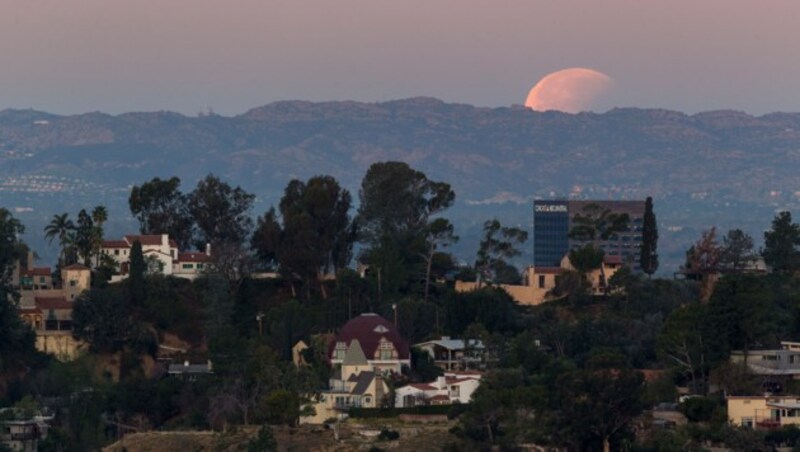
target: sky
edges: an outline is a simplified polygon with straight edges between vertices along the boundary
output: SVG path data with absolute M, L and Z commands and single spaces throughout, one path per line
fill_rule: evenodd
M 224 115 L 240 114 L 251 108 L 279 100 L 353 100 L 373 102 L 418 96 L 433 96 L 446 101 L 493 107 L 522 104 L 533 84 L 551 72 L 572 67 L 590 68 L 608 75 L 614 81 L 613 90 L 590 107 L 597 112 L 616 107 L 658 107 L 693 113 L 717 109 L 736 109 L 759 115 L 774 111 L 800 111 L 800 2 L 795 0 L 505 0 L 501 2 L 464 0 L 285 0 L 0 0 L 0 108 L 32 108 L 61 114 L 169 110 L 191 115 L 210 109 Z

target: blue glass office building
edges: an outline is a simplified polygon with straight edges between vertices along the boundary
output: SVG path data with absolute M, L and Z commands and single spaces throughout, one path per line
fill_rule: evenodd
M 534 202 L 534 267 L 559 267 L 562 259 L 569 249 L 568 235 L 570 226 L 570 221 L 568 201 L 544 200 Z
M 569 239 L 568 235 L 572 226 L 571 219 L 575 214 L 581 213 L 587 205 L 595 204 L 608 209 L 613 213 L 629 215 L 629 229 L 599 244 L 605 251 L 607 257 L 617 256 L 624 262 L 629 263 L 634 271 L 639 271 L 639 249 L 641 245 L 641 233 L 645 201 L 615 201 L 605 200 L 601 201 L 585 200 L 539 200 L 534 202 L 534 267 L 557 267 L 570 249 L 583 246 L 584 242 Z

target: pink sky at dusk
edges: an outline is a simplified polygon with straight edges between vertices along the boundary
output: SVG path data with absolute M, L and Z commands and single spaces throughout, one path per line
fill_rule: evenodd
M 731 107 L 757 114 L 772 111 L 800 111 L 800 1 L 693 0 L 643 1 L 512 0 L 504 2 L 403 0 L 394 2 L 367 0 L 313 1 L 211 0 L 0 0 L 0 108 L 32 108 L 59 113 L 73 113 L 97 110 L 113 113 L 163 109 L 192 114 L 209 107 L 222 114 L 237 114 L 255 106 L 283 99 L 380 101 L 422 95 L 485 106 L 521 105 L 531 87 L 546 74 L 569 67 L 587 67 L 609 75 L 615 81 L 615 92 L 594 108 L 601 111 L 616 106 L 662 107 L 690 112 Z

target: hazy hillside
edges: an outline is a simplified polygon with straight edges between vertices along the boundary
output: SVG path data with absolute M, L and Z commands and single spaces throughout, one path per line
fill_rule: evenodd
M 231 117 L 214 116 L 190 117 L 168 112 L 132 113 L 115 116 L 98 113 L 62 116 L 27 110 L 0 111 L 0 205 L 17 209 L 17 214 L 28 226 L 27 238 L 46 259 L 53 251 L 44 244 L 40 230 L 52 214 L 103 203 L 111 210 L 110 234 L 118 234 L 133 227 L 127 211 L 128 188 L 154 176 L 180 176 L 187 191 L 210 171 L 260 196 L 257 214 L 276 202 L 289 179 L 323 173 L 333 175 L 355 193 L 365 170 L 376 160 L 404 160 L 434 179 L 449 181 L 457 192 L 457 204 L 449 213 L 463 238 L 456 252 L 465 259 L 472 259 L 479 225 L 493 215 L 509 223 L 531 225 L 531 200 L 538 197 L 566 196 L 623 199 L 654 197 L 661 230 L 662 251 L 669 271 L 681 258 L 682 252 L 704 227 L 744 228 L 759 239 L 776 209 L 796 209 L 800 200 L 800 114 L 778 113 L 757 117 L 734 111 L 717 111 L 691 115 L 656 109 L 615 109 L 603 114 L 540 113 L 516 107 L 490 109 L 442 102 L 428 97 L 380 103 L 334 102 L 277 102 Z

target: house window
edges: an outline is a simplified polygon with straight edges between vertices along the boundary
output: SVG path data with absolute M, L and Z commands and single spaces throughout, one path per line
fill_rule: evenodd
M 193 268 L 193 264 L 188 264 L 184 263 L 183 265 L 182 263 L 182 268 L 185 269 L 191 269 Z
M 345 358 L 346 350 L 346 346 L 343 342 L 338 342 L 334 351 L 334 358 L 332 358 L 338 360 L 342 360 Z
M 544 288 L 545 286 L 545 276 L 543 275 L 539 275 L 538 280 L 538 287 L 540 288 Z
M 197 264 L 197 269 L 202 269 L 204 268 L 204 264 L 200 263 Z
M 45 278 L 46 277 L 42 276 L 40 278 L 40 283 L 43 284 L 45 283 Z
M 453 397 L 459 397 L 460 395 L 460 387 L 457 385 L 452 385 L 450 389 L 450 396 Z
M 383 360 L 390 360 L 394 359 L 394 348 L 391 342 L 383 340 L 380 343 L 378 353 L 378 359 Z
M 114 255 L 119 255 L 119 251 L 120 251 L 119 249 L 115 249 L 114 251 Z
M 70 287 L 75 287 L 77 285 L 77 281 L 75 280 L 71 280 L 69 281 Z
M 742 420 L 742 425 L 743 427 L 752 428 L 754 424 L 753 422 L 753 418 L 747 417 L 743 417 Z

